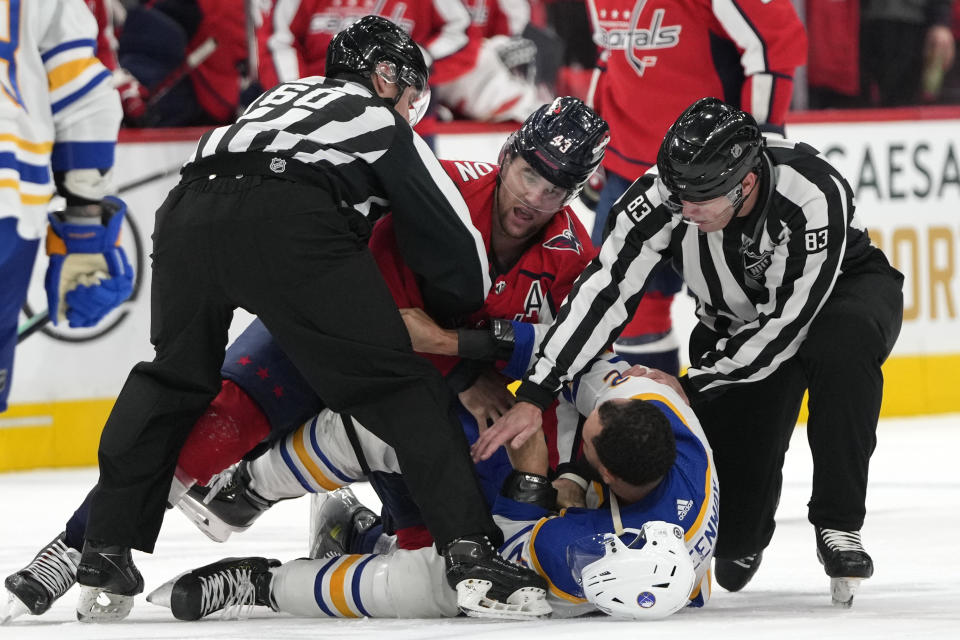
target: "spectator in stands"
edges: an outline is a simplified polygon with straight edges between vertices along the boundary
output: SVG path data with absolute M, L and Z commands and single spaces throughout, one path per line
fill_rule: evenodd
M 118 45 L 114 28 L 118 13 L 125 18 L 125 10 L 123 5 L 111 0 L 84 0 L 96 20 L 98 31 L 96 42 L 96 54 L 101 63 L 112 72 L 114 86 L 120 95 L 124 116 L 124 121 L 129 124 L 139 121 L 146 112 L 147 89 L 133 75 L 119 65 L 117 57 Z
M 806 13 L 811 42 L 808 74 L 810 108 L 893 107 L 933 102 L 938 99 L 945 74 L 953 64 L 957 42 L 950 28 L 955 0 L 866 0 L 838 2 L 834 0 L 807 0 Z
M 244 0 L 158 0 L 131 7 L 119 37 L 119 59 L 121 64 L 147 88 L 144 113 L 135 123 L 144 126 L 183 126 L 221 124 L 233 121 L 242 107 L 241 93 L 246 89 L 255 96 L 261 92 L 258 87 L 249 88 L 245 72 L 248 56 Z
M 431 68 L 430 82 L 436 99 L 463 116 L 473 119 L 497 121 L 522 120 L 546 100 L 537 100 L 532 86 L 525 86 L 506 69 L 495 48 L 488 48 L 478 26 L 473 24 L 470 13 L 460 0 L 383 0 L 375 5 L 368 2 L 347 3 L 336 0 L 276 0 L 258 32 L 260 77 L 264 87 L 310 75 L 323 75 L 326 48 L 334 34 L 364 15 L 376 13 L 401 25 L 421 47 Z M 504 24 L 513 30 L 524 18 L 523 7 L 499 17 L 501 6 L 488 4 L 476 14 L 482 17 L 484 28 Z M 432 132 L 421 127 L 416 130 L 424 136 Z

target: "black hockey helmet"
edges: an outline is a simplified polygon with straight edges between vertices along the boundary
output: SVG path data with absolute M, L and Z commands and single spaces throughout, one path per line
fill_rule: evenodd
M 368 15 L 361 18 L 345 29 L 336 34 L 328 47 L 326 57 L 326 74 L 331 76 L 341 73 L 355 74 L 366 78 L 375 72 L 389 82 L 397 83 L 402 92 L 406 87 L 414 87 L 420 95 L 427 95 L 428 83 L 428 69 L 420 48 L 402 28 L 384 17 Z
M 709 96 L 698 100 L 683 112 L 667 132 L 658 152 L 657 164 L 660 177 L 664 185 L 680 200 L 699 202 L 726 195 L 736 188 L 750 171 L 757 171 L 764 142 L 758 125 L 752 115 Z
M 541 175 L 552 183 L 569 191 L 565 203 L 570 201 L 580 190 L 602 161 L 605 148 L 609 140 L 609 128 L 606 121 L 580 100 L 573 97 L 558 97 L 551 103 L 543 105 L 527 118 L 521 127 L 508 138 L 500 153 L 500 165 L 508 156 L 519 155 Z

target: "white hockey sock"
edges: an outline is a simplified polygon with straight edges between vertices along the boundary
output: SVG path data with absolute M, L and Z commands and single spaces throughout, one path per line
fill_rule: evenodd
M 295 560 L 273 570 L 272 595 L 280 611 L 302 616 L 317 617 L 378 617 L 431 618 L 455 616 L 458 612 L 456 594 L 446 583 L 443 560 L 432 547 L 413 551 L 401 550 L 389 555 L 360 554 L 313 560 Z
M 273 446 L 268 452 L 251 463 L 250 470 L 254 490 L 265 498 L 271 500 L 294 497 L 338 489 L 360 479 L 363 474 L 338 415 L 325 410 Z

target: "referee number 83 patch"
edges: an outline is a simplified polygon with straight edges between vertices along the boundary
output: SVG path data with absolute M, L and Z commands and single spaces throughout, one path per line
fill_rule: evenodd
M 820 229 L 815 229 L 807 231 L 804 237 L 806 253 L 816 253 L 826 248 L 828 243 L 828 228 L 825 227 Z

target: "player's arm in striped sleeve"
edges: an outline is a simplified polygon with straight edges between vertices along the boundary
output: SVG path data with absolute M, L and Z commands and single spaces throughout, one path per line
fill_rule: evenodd
M 397 242 L 402 256 L 413 272 L 419 276 L 425 305 L 439 316 L 460 316 L 474 311 L 482 306 L 491 285 L 487 255 L 482 236 L 473 224 L 468 208 L 461 194 L 427 145 L 397 113 L 394 137 L 386 153 L 371 165 L 385 189 L 390 203 Z
M 768 218 L 767 230 L 774 231 L 784 220 L 783 236 L 775 248 L 770 265 L 766 271 L 767 302 L 757 307 L 758 318 L 744 325 L 724 342 L 722 349 L 704 354 L 699 367 L 689 369 L 689 383 L 700 392 L 716 391 L 729 384 L 763 379 L 796 353 L 806 336 L 810 325 L 831 292 L 839 274 L 847 242 L 848 223 L 853 213 L 853 197 L 849 186 L 835 170 L 815 172 L 809 178 L 789 165 L 779 165 L 780 176 L 772 205 L 782 210 L 794 209 L 786 217 Z
M 75 169 L 110 169 L 114 162 L 114 153 L 122 112 L 119 97 L 112 85 L 111 74 L 95 56 L 97 29 L 96 22 L 83 0 L 60 0 L 55 10 L 60 12 L 41 39 L 39 46 L 47 77 L 51 111 L 55 129 L 55 140 L 51 160 L 53 171 L 60 172 Z
M 805 29 L 791 2 L 762 2 L 758 0 L 714 0 L 712 4 L 716 17 L 740 51 L 744 77 L 740 98 L 740 107 L 753 115 L 765 132 L 773 132 L 783 135 L 785 119 L 792 95 L 793 76 L 797 67 L 806 64 L 807 41 Z
M 633 184 L 613 206 L 610 214 L 616 216 L 616 224 L 601 247 L 598 256 L 587 266 L 574 285 L 573 290 L 559 310 L 557 318 L 540 345 L 536 364 L 531 368 L 517 393 L 517 398 L 544 408 L 550 404 L 562 385 L 584 368 L 611 342 L 627 322 L 638 305 L 650 273 L 663 257 L 661 252 L 668 247 L 673 225 L 671 215 L 664 205 L 652 174 L 648 174 Z

